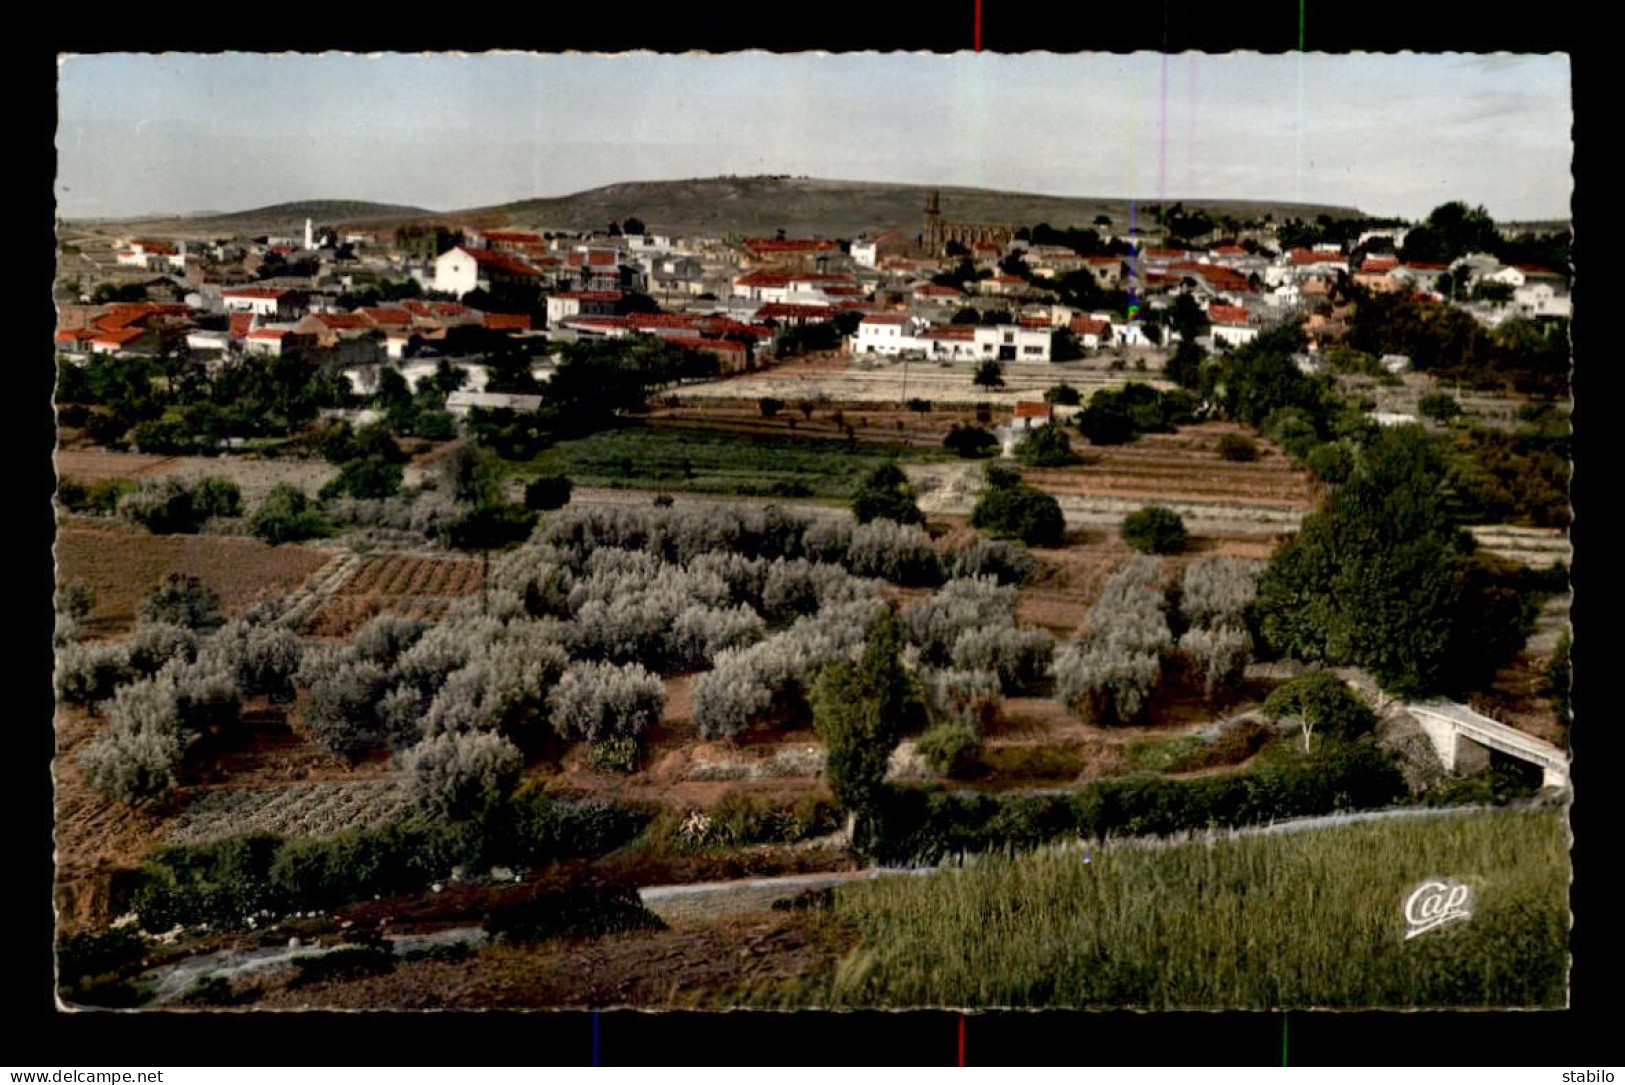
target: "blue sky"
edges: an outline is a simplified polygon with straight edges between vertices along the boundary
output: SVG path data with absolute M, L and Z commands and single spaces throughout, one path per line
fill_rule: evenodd
M 1567 57 L 1510 55 L 796 54 L 741 53 L 717 55 L 97 55 L 64 57 L 59 67 L 58 203 L 66 218 L 237 210 L 301 198 L 367 199 L 447 210 L 573 192 L 621 181 L 769 172 L 860 180 L 969 185 L 1062 195 L 1157 198 L 1255 198 L 1349 204 L 1371 213 L 1418 218 L 1444 200 L 1463 199 L 1503 219 L 1567 217 L 1571 192 L 1571 103 Z

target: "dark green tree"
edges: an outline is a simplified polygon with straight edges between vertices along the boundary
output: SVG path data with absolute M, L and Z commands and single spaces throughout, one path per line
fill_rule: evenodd
M 867 523 L 878 518 L 905 524 L 924 524 L 924 517 L 915 502 L 915 492 L 902 471 L 894 464 L 887 463 L 876 468 L 862 481 L 853 501 L 852 512 L 858 523 Z
M 902 735 L 924 726 L 926 709 L 919 683 L 904 666 L 900 655 L 906 642 L 903 628 L 893 614 L 887 612 L 869 633 L 862 658 L 855 664 L 843 659 L 830 663 L 820 673 L 809 694 L 815 728 L 826 750 L 826 775 L 836 799 L 849 814 L 854 848 L 870 853 L 875 845 L 873 815 L 882 794 L 889 760 Z
M 973 377 L 973 382 L 976 386 L 989 389 L 1002 388 L 1005 383 L 1003 376 L 1003 366 L 997 361 L 990 358 L 979 363 Z
M 1350 477 L 1327 497 L 1320 511 L 1306 518 L 1297 536 L 1275 555 L 1260 582 L 1258 600 L 1262 634 L 1273 647 L 1301 657 L 1369 669 L 1386 690 L 1405 696 L 1470 690 L 1526 638 L 1533 621 L 1533 604 L 1498 561 L 1475 553 L 1473 539 L 1455 522 L 1444 483 L 1448 467 L 1440 447 L 1418 426 L 1385 429 L 1363 449 Z
M 1160 506 L 1148 506 L 1128 515 L 1121 525 L 1121 537 L 1134 549 L 1147 554 L 1172 554 L 1183 550 L 1188 536 L 1181 517 L 1171 510 Z

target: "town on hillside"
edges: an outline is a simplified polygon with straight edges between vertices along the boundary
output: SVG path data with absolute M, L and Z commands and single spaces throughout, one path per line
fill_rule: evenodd
M 921 190 L 918 225 L 829 236 L 773 231 L 686 236 L 662 227 L 663 208 L 628 206 L 593 231 L 522 215 L 285 216 L 269 233 L 59 220 L 55 295 L 57 996 L 64 1006 L 133 1009 L 1564 1007 L 1568 997 L 1570 235 L 1567 223 L 1510 224 L 1454 199 L 1416 221 L 1138 200 L 1084 221 L 972 222 L 951 191 Z

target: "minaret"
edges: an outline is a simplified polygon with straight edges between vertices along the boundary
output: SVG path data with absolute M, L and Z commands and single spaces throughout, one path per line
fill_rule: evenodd
M 304 232 L 304 250 L 309 251 L 314 249 L 314 240 L 312 219 L 307 217 Z

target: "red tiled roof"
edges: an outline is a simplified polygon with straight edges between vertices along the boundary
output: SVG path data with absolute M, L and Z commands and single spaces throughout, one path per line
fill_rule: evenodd
M 408 326 L 413 323 L 412 315 L 409 310 L 399 307 L 368 307 L 360 310 L 374 325 L 381 326 L 389 325 Z
M 494 250 L 459 247 L 459 250 L 469 255 L 483 268 L 489 268 L 510 275 L 524 277 L 535 277 L 541 274 L 540 270 L 508 253 Z
M 222 290 L 222 297 L 236 298 L 280 299 L 290 293 L 288 289 L 266 287 L 248 286 L 244 287 L 227 288 Z
M 670 313 L 637 313 L 629 315 L 628 320 L 630 326 L 638 329 L 649 328 L 695 329 L 703 318 L 692 314 Z
M 137 328 L 120 328 L 111 330 L 102 331 L 94 334 L 93 341 L 99 343 L 110 343 L 116 345 L 122 345 L 148 334 L 147 329 Z
M 819 239 L 744 238 L 743 243 L 746 248 L 756 254 L 823 252 L 835 251 L 839 248 L 835 241 Z
M 789 273 L 766 271 L 754 271 L 733 279 L 736 286 L 759 287 L 784 287 L 789 285 L 794 277 Z
M 690 343 L 682 344 L 690 349 L 711 353 L 733 355 L 748 355 L 750 348 L 748 344 L 729 338 L 703 339 Z
M 1244 247 L 1237 245 L 1222 245 L 1216 246 L 1209 250 L 1213 255 L 1228 256 L 1246 255 L 1247 251 Z
M 1015 418 L 1053 418 L 1053 405 L 1047 402 L 1026 402 L 1018 401 L 1015 405 Z
M 1187 250 L 1179 249 L 1172 249 L 1152 248 L 1144 251 L 1141 255 L 1146 258 L 1161 259 L 1171 259 L 1183 257 L 1188 255 Z
M 249 313 L 235 313 L 230 315 L 229 319 L 228 334 L 234 338 L 244 338 L 251 329 L 255 314 Z
M 1300 248 L 1289 250 L 1289 258 L 1294 265 L 1302 266 L 1323 263 L 1342 263 L 1346 261 L 1346 257 L 1340 253 L 1323 252 Z
M 927 283 L 915 288 L 914 293 L 934 296 L 955 297 L 963 296 L 961 290 L 935 283 Z
M 1210 321 L 1215 324 L 1234 325 L 1244 325 L 1249 322 L 1247 310 L 1241 307 L 1218 305 L 1211 305 L 1208 310 L 1208 316 Z
M 1018 320 L 1018 326 L 1030 329 L 1048 329 L 1054 327 L 1047 319 L 1036 317 L 1023 317 Z
M 371 328 L 373 325 L 363 313 L 316 313 L 311 316 L 330 330 L 362 330 Z
M 1359 268 L 1363 272 L 1370 273 L 1385 272 L 1398 266 L 1399 262 L 1398 257 L 1389 255 L 1367 255 Z
M 806 304 L 770 302 L 761 306 L 756 313 L 756 318 L 760 320 L 772 318 L 777 319 L 826 319 L 833 313 L 833 308 L 825 304 Z
M 577 268 L 585 266 L 613 267 L 619 265 L 619 254 L 613 250 L 589 250 L 585 252 L 573 251 L 567 254 L 566 261 L 568 266 Z
M 1093 255 L 1086 258 L 1087 262 L 1094 265 L 1117 264 L 1121 263 L 1121 257 L 1108 255 Z
M 247 338 L 259 340 L 280 340 L 290 333 L 288 329 L 270 328 L 257 328 L 248 332 Z
M 1425 271 L 1442 272 L 1448 269 L 1448 265 L 1443 263 L 1412 261 L 1401 265 L 1408 269 Z
M 966 324 L 959 325 L 951 324 L 944 325 L 933 325 L 920 334 L 925 338 L 939 340 L 973 340 L 975 335 L 975 326 Z
M 865 295 L 861 287 L 854 285 L 841 285 L 827 284 L 820 288 L 825 295 L 833 297 L 861 297 Z
M 902 314 L 880 313 L 866 315 L 860 323 L 865 324 L 903 324 L 908 320 L 907 316 Z
M 628 318 L 624 316 L 607 316 L 587 315 L 566 318 L 565 323 L 572 325 L 583 325 L 591 327 L 614 327 L 623 328 L 629 326 Z
M 1084 316 L 1075 316 L 1070 323 L 1070 329 L 1075 333 L 1081 335 L 1093 334 L 1098 336 L 1107 333 L 1111 327 L 1110 321 L 1098 320 Z
M 1005 274 L 995 276 L 989 281 L 1003 285 L 1021 284 L 1026 281 L 1018 276 Z
M 488 242 L 495 241 L 510 243 L 525 243 L 530 244 L 539 243 L 543 240 L 540 234 L 518 231 L 486 231 L 483 236 Z
M 488 313 L 483 316 L 483 325 L 486 329 L 502 331 L 520 331 L 531 330 L 531 320 L 529 314 Z
M 95 330 L 88 328 L 58 330 L 55 334 L 55 341 L 60 342 L 78 342 L 95 339 L 98 335 Z

